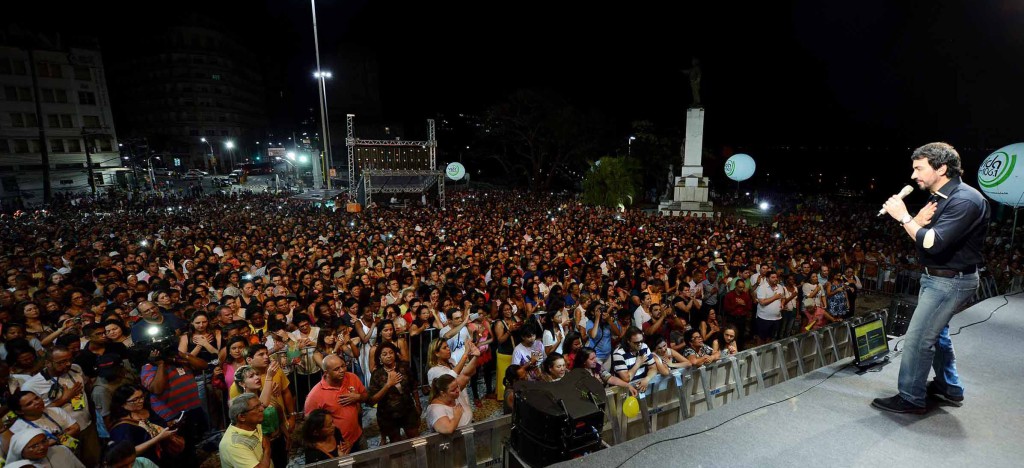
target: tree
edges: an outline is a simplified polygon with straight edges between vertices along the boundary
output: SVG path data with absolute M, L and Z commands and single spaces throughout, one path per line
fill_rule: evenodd
M 641 162 L 642 180 L 642 189 L 645 194 L 652 189 L 660 196 L 665 190 L 667 185 L 668 166 L 673 164 L 673 172 L 678 176 L 682 159 L 680 152 L 680 146 L 683 138 L 679 131 L 667 132 L 656 127 L 651 121 L 645 120 L 631 122 L 632 135 L 637 138 L 632 143 L 632 156 Z M 671 188 L 669 188 L 669 196 L 671 196 Z
M 586 156 L 595 152 L 601 138 L 608 133 L 601 130 L 606 127 L 602 117 L 580 111 L 552 93 L 532 90 L 520 90 L 488 111 L 485 137 L 480 141 L 487 149 L 488 157 L 495 160 L 510 177 L 520 180 L 524 179 L 531 190 L 549 190 L 558 177 L 568 178 L 572 169 L 583 164 Z
M 587 173 L 583 182 L 583 202 L 588 204 L 614 208 L 619 205 L 630 206 L 638 197 L 637 191 L 641 188 L 642 174 L 637 160 L 623 157 L 604 157 L 593 164 Z

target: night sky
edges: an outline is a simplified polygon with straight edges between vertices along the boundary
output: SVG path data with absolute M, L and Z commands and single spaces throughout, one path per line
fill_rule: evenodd
M 969 174 L 991 150 L 1021 140 L 1024 126 L 1017 89 L 1024 79 L 1024 2 L 1013 0 L 989 1 L 730 2 L 624 3 L 600 7 L 580 2 L 401 2 L 317 0 L 322 58 L 340 47 L 358 47 L 375 54 L 380 66 L 380 90 L 386 119 L 420 119 L 442 112 L 479 112 L 519 88 L 553 89 L 579 107 L 603 112 L 628 134 L 631 120 L 650 119 L 663 128 L 682 127 L 684 110 L 689 103 L 688 83 L 681 71 L 695 54 L 703 61 L 706 147 L 713 152 L 748 150 L 766 171 L 797 161 L 811 170 L 847 165 L 855 168 L 885 166 L 877 172 L 910 172 L 907 148 L 942 139 L 960 148 Z M 178 2 L 153 7 L 147 2 L 128 3 L 135 11 L 99 12 L 79 1 L 62 10 L 40 1 L 27 8 L 44 8 L 45 14 L 33 20 L 32 11 L 15 10 L 8 20 L 97 35 L 114 56 L 118 43 L 188 12 L 210 16 L 263 55 L 270 74 L 268 85 L 288 90 L 295 95 L 294 107 L 272 116 L 277 123 L 291 120 L 289 113 L 316 105 L 316 92 L 309 2 L 300 0 Z

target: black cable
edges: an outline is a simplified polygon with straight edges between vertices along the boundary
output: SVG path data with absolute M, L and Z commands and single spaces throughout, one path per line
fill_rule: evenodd
M 975 322 L 959 327 L 956 332 L 950 333 L 950 337 L 958 334 L 964 329 L 971 326 L 986 322 L 993 317 L 995 312 L 1008 304 L 1008 297 L 1013 296 L 1024 293 L 1024 291 L 1019 291 L 1012 294 L 1003 294 L 1004 304 L 1000 305 L 991 311 L 988 317 L 980 321 Z
M 965 328 L 982 323 L 987 321 L 993 317 L 995 312 L 1008 304 L 1008 297 L 1018 295 L 1024 292 L 1024 290 L 1011 294 L 1005 294 L 1001 296 L 1004 298 L 1004 304 L 998 306 L 990 312 L 989 316 L 982 320 L 965 325 L 958 328 L 956 332 L 950 333 L 950 337 L 958 334 Z M 905 338 L 902 338 L 894 345 L 893 352 L 897 352 L 899 349 L 899 344 L 903 342 Z
M 844 365 L 833 372 L 823 379 L 810 387 L 784 399 L 760 406 L 737 415 L 722 422 L 712 427 L 697 432 L 662 440 L 647 444 L 615 467 L 620 468 L 635 456 L 641 452 L 649 448 L 662 443 L 680 440 L 704 433 L 716 429 L 729 422 L 756 411 L 790 400 L 803 394 L 817 387 L 841 371 L 851 366 L 852 362 Z
M 841 371 L 853 364 L 849 363 L 837 369 L 820 381 L 796 394 L 778 401 L 763 405 L 730 418 L 712 427 L 693 433 L 649 443 L 622 462 L 615 468 L 620 468 L 640 452 L 656 445 L 666 442 L 680 440 L 704 433 L 718 428 L 727 423 L 758 410 L 765 408 L 790 400 L 807 392 L 817 387 Z M 998 310 L 1008 304 L 1008 297 L 1024 293 L 1024 290 L 1013 294 L 1004 294 L 1003 296 L 1005 303 L 992 310 L 988 317 L 980 321 L 969 324 L 959 327 L 955 333 L 951 333 L 950 336 L 958 334 L 965 328 L 988 321 L 994 314 Z M 899 345 L 904 339 L 902 337 L 894 346 L 894 352 L 897 350 Z

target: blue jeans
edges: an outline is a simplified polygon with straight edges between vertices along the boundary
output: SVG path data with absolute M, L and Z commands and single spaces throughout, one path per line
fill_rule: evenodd
M 930 369 L 934 368 L 936 373 L 935 382 L 950 395 L 962 396 L 963 388 L 957 374 L 953 347 L 949 337 L 948 324 L 952 317 L 976 292 L 979 282 L 977 273 L 950 278 L 945 278 L 922 274 L 918 302 L 905 337 L 905 345 L 899 373 L 898 384 L 900 396 L 913 405 L 925 406 L 927 380 Z

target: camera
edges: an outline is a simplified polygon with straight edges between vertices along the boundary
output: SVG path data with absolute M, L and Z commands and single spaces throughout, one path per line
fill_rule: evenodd
M 131 362 L 136 368 L 140 368 L 146 363 L 156 364 L 161 361 L 170 361 L 178 356 L 177 340 L 175 336 L 160 335 L 161 329 L 154 326 L 147 330 L 147 337 L 136 343 L 131 349 Z

